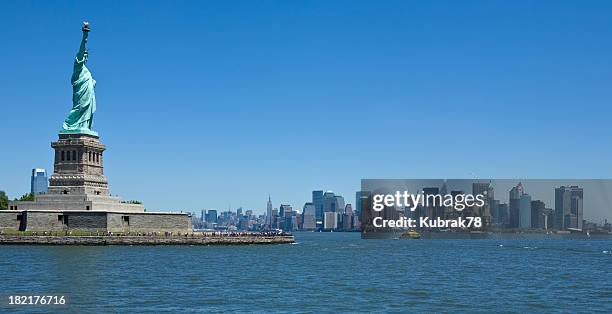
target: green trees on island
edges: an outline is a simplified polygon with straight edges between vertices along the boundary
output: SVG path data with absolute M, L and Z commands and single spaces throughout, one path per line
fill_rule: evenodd
M 5 191 L 0 191 L 0 210 L 6 210 L 8 209 L 8 205 L 9 199 Z M 28 193 L 21 196 L 21 197 L 17 199 L 18 198 L 13 199 L 16 201 L 34 201 L 34 194 L 32 193 Z
M 6 191 L 0 191 L 0 210 L 7 210 L 8 208 L 8 201 L 9 201 L 8 197 L 5 192 Z
M 19 199 L 14 199 L 17 201 L 34 201 L 34 194 L 30 192 L 30 193 L 25 194 L 20 197 Z

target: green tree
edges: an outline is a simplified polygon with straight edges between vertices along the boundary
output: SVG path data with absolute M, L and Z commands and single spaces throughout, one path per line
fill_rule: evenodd
M 8 201 L 9 201 L 8 197 L 4 191 L 0 191 L 0 210 L 7 210 L 8 208 Z
M 127 201 L 122 201 L 122 203 L 131 204 L 142 204 L 142 202 L 137 200 L 129 200 Z
M 18 199 L 18 201 L 34 201 L 34 194 L 32 193 L 28 193 L 26 194 L 25 194 Z

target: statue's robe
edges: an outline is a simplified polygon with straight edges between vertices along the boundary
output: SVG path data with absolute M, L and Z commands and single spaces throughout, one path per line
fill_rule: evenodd
M 63 125 L 63 129 L 67 131 L 75 131 L 92 130 L 93 115 L 96 110 L 96 102 L 94 90 L 96 83 L 90 72 L 85 65 L 87 58 L 84 54 L 80 53 L 78 54 L 75 60 L 71 81 L 73 88 L 73 94 L 72 101 L 73 105 L 71 110 Z

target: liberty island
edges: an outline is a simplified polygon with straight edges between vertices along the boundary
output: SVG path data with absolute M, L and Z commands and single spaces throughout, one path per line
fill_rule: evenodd
M 126 202 L 110 194 L 108 180 L 104 174 L 103 159 L 106 146 L 100 142 L 98 133 L 92 129 L 94 113 L 96 112 L 95 81 L 90 71 L 86 66 L 89 56 L 86 45 L 91 28 L 88 22 L 84 22 L 82 28 L 82 39 L 74 62 L 71 80 L 72 88 L 72 107 L 58 135 L 58 140 L 51 143 L 54 152 L 54 171 L 49 180 L 48 193 L 34 195 L 34 201 L 10 201 L 8 210 L 0 210 L 0 244 L 91 244 L 95 245 L 114 244 L 241 244 L 264 243 L 293 243 L 293 236 L 284 234 L 243 234 L 193 233 L 191 216 L 187 213 L 167 212 L 147 212 L 141 202 Z M 120 238 L 106 238 L 118 234 L 123 236 Z

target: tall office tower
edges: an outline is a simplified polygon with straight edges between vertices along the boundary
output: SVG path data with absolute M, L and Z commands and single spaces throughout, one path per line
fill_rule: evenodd
M 239 207 L 236 212 L 237 214 L 237 216 L 241 216 L 243 211 L 242 207 Z
M 509 222 L 509 215 L 508 204 L 502 203 L 501 202 L 498 206 L 498 223 L 502 224 L 504 226 L 508 226 Z
M 341 215 L 341 229 L 345 231 L 349 231 L 353 229 L 353 215 L 351 214 L 346 214 L 346 213 Z
M 326 212 L 336 212 L 336 203 L 335 194 L 331 191 L 326 191 L 323 195 L 323 211 Z
M 358 191 L 356 192 L 355 207 L 355 215 L 361 215 L 363 209 L 362 206 L 362 202 L 361 198 L 364 197 L 366 198 L 371 196 L 371 192 L 369 191 Z
M 531 227 L 534 228 L 538 228 L 543 229 L 545 228 L 544 224 L 545 204 L 545 203 L 539 200 L 535 200 L 531 202 Z
M 365 206 L 369 206 L 370 202 L 368 201 L 371 197 L 371 191 L 359 191 L 357 192 L 356 193 L 356 211 L 355 213 L 353 222 L 354 228 L 359 228 L 361 227 L 361 223 L 363 220 L 364 210 Z
M 571 193 L 571 206 L 570 210 L 571 214 L 576 216 L 576 221 L 575 228 L 583 230 L 583 189 L 575 186 L 570 187 Z
M 583 229 L 583 189 L 577 186 L 562 186 L 555 189 L 555 227 L 558 229 L 565 229 L 570 228 L 579 229 Z
M 348 230 L 353 230 L 355 227 L 355 215 L 353 211 L 352 206 L 351 204 L 346 204 L 344 211 L 343 218 L 343 229 Z
M 353 212 L 352 205 L 350 204 L 346 204 L 344 211 L 345 214 L 352 214 L 350 215 L 354 214 Z
M 316 221 L 322 223 L 323 219 L 324 205 L 324 200 L 323 196 L 324 194 L 322 190 L 314 190 L 316 191 L 312 191 L 312 202 L 315 208 L 315 217 Z
M 272 215 L 271 224 L 269 228 L 272 229 L 277 229 L 279 226 L 279 220 L 278 209 L 272 209 Z
M 292 209 L 291 205 L 285 204 L 281 204 L 280 207 L 280 216 L 283 217 L 290 217 L 292 214 Z
M 485 196 L 485 203 L 483 207 L 479 208 L 475 208 L 477 213 L 482 216 L 485 221 L 491 222 L 491 202 L 494 197 L 494 191 L 491 182 L 484 183 L 478 182 L 472 183 L 472 194 L 475 196 L 480 194 Z
M 338 225 L 338 214 L 339 213 L 328 211 L 324 213 L 324 229 L 327 230 L 333 230 L 337 229 Z
M 273 218 L 272 214 L 273 206 L 272 204 L 270 194 L 269 197 L 267 204 L 266 219 L 266 224 L 267 224 L 270 229 L 271 227 Z
M 486 183 L 480 182 L 475 182 L 473 183 L 472 184 L 472 191 L 473 195 L 482 194 L 484 195 L 485 193 L 488 197 L 488 192 L 491 187 L 491 186 L 490 182 L 484 182 Z
M 517 186 L 513 187 L 509 192 L 509 228 L 519 228 L 519 223 L 520 201 L 521 197 L 524 193 L 524 189 L 520 181 Z
M 565 216 L 569 214 L 570 210 L 570 198 L 571 194 L 569 192 L 569 188 L 564 186 L 559 187 L 555 189 L 555 228 L 560 230 L 565 229 Z
M 315 215 L 316 215 L 316 211 L 315 207 L 312 202 L 308 202 L 304 204 L 302 215 L 302 229 L 307 230 L 314 230 L 316 226 Z
M 296 216 L 286 216 L 284 219 L 283 230 L 288 231 L 292 231 L 297 230 L 298 225 L 297 218 Z
M 217 212 L 217 210 L 212 210 L 212 209 L 207 211 L 206 218 L 207 223 L 217 223 L 218 219 Z
M 499 200 L 491 199 L 490 202 L 491 222 L 497 224 L 501 223 L 500 222 L 500 215 L 499 208 L 500 202 Z
M 48 180 L 45 169 L 35 168 L 36 169 L 32 169 L 31 182 L 31 193 L 35 195 L 38 194 L 43 194 L 48 192 Z
M 205 222 L 205 211 L 203 210 L 201 210 L 201 216 L 200 221 L 201 223 Z
M 335 204 L 336 212 L 343 214 L 345 209 L 345 202 L 343 197 L 338 195 L 336 195 L 334 196 L 335 200 Z
M 530 195 L 526 193 L 522 194 L 519 202 L 519 227 L 527 229 L 532 227 L 531 216 L 532 218 L 531 206 L 531 202 L 532 200 Z

